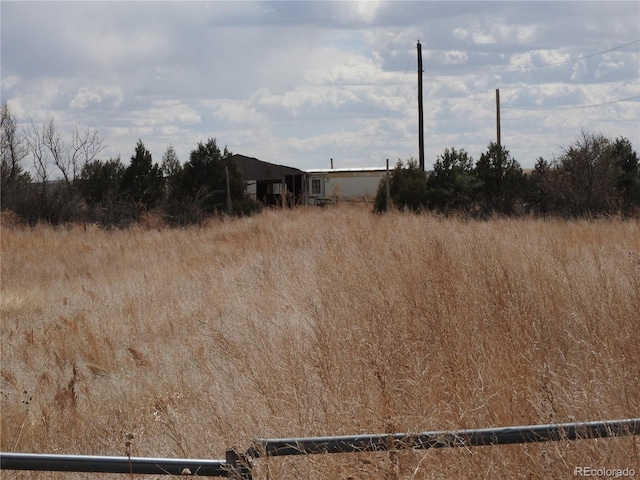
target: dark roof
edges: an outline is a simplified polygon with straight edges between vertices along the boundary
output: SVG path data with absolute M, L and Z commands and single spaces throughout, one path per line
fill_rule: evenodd
M 230 160 L 236 163 L 245 180 L 266 181 L 281 181 L 284 175 L 303 175 L 304 171 L 294 168 L 275 164 L 238 154 L 234 154 Z

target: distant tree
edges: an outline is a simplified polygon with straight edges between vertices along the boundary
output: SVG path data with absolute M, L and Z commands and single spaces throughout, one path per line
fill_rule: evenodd
M 138 214 L 153 208 L 159 203 L 163 196 L 164 192 L 164 180 L 162 171 L 159 165 L 153 163 L 151 154 L 146 148 L 140 139 L 136 146 L 134 154 L 129 165 L 125 170 L 122 177 L 121 186 L 121 193 L 135 205 Z
M 184 169 L 174 149 L 173 145 L 169 145 L 164 153 L 161 167 L 165 181 L 165 201 L 163 207 L 165 217 L 170 223 L 179 224 L 187 222 L 193 208 L 189 201 L 182 198 L 185 194 L 182 183 L 183 181 Z
M 104 150 L 103 139 L 100 135 L 98 130 L 90 127 L 82 128 L 76 123 L 73 127 L 71 135 L 71 139 L 64 156 L 64 160 L 60 163 L 65 166 L 59 167 L 67 172 L 66 177 L 75 180 L 80 174 L 85 165 L 95 160 L 100 153 Z
M 601 134 L 592 134 L 582 131 L 576 141 L 566 148 L 559 159 L 559 170 L 564 180 L 562 187 L 564 191 L 566 204 L 572 216 L 590 216 L 606 213 L 614 210 L 617 203 L 615 191 L 616 187 L 616 171 L 612 155 L 611 142 Z
M 449 149 L 445 149 L 435 162 L 433 170 L 427 179 L 429 207 L 444 213 L 448 213 L 453 210 L 458 211 L 468 210 L 472 205 L 474 197 L 474 192 L 478 187 L 478 180 L 474 172 L 473 158 L 463 149 L 457 150 L 453 147 Z
M 391 182 L 385 177 L 379 181 L 377 190 L 376 195 L 374 199 L 374 212 L 378 213 L 382 213 L 387 211 L 391 209 L 392 205 L 392 201 L 388 203 L 387 194 L 387 184 L 389 184 L 389 192 Z M 392 175 L 392 173 L 389 174 Z
M 131 222 L 134 218 L 131 208 L 125 204 L 120 189 L 125 168 L 119 157 L 105 161 L 94 160 L 84 165 L 79 178 L 79 188 L 81 195 L 87 206 L 86 219 L 92 221 L 96 221 L 108 226 L 115 225 L 125 225 Z
M 479 198 L 486 213 L 494 212 L 506 214 L 514 213 L 516 205 L 522 202 L 524 181 L 522 169 L 517 161 L 511 157 L 509 151 L 497 143 L 491 142 L 487 150 L 476 163 L 475 172 L 477 178 L 480 182 L 477 190 Z
M 425 172 L 420 166 L 417 161 L 412 158 L 406 161 L 406 166 L 400 159 L 397 163 L 391 175 L 390 182 L 390 195 L 392 199 L 393 206 L 400 210 L 408 210 L 414 212 L 419 212 L 427 209 L 427 181 Z M 378 189 L 374 203 L 374 210 L 381 213 L 387 209 L 386 198 L 386 179 L 382 179 L 379 184 Z
M 94 160 L 86 164 L 82 169 L 78 183 L 80 192 L 88 210 L 86 219 L 112 225 L 120 223 L 122 215 L 126 213 L 127 217 L 132 217 L 130 205 L 126 206 L 120 189 L 125 168 L 119 157 L 105 161 Z
M 161 168 L 165 181 L 166 196 L 170 198 L 174 197 L 179 188 L 183 168 L 181 163 L 173 146 L 170 144 L 167 148 L 162 159 Z
M 125 168 L 119 157 L 108 161 L 95 160 L 86 164 L 81 171 L 80 180 L 80 189 L 84 200 L 91 206 L 108 203 L 112 204 L 116 202 L 120 193 L 120 187 Z
M 69 220 L 74 209 L 74 196 L 72 179 L 65 177 L 61 180 L 54 176 L 60 164 L 60 160 L 64 152 L 64 145 L 61 135 L 58 131 L 53 117 L 49 117 L 45 123 L 38 127 L 31 118 L 25 133 L 25 139 L 28 151 L 33 163 L 33 173 L 34 183 L 30 189 L 30 197 L 24 211 L 29 222 L 43 221 L 55 224 Z
M 70 134 L 64 134 L 58 127 L 54 117 L 50 116 L 42 125 L 37 125 L 32 118 L 24 133 L 24 146 L 32 161 L 33 182 L 29 187 L 29 198 L 26 202 L 31 205 L 24 210 L 29 210 L 28 216 L 30 221 L 42 220 L 53 223 L 57 223 L 79 218 L 82 214 L 82 204 L 75 181 L 85 164 L 93 160 L 103 150 L 102 139 L 97 130 L 90 128 L 82 129 L 76 124 Z
M 44 178 L 48 178 L 56 172 L 61 177 L 69 191 L 73 191 L 73 182 L 80 173 L 85 164 L 95 159 L 103 149 L 103 140 L 97 129 L 89 128 L 82 129 L 79 125 L 75 123 L 68 142 L 57 126 L 54 117 L 50 116 L 41 128 L 37 128 L 31 120 L 31 142 L 32 148 L 36 153 L 38 168 Z
M 209 139 L 204 145 L 201 141 L 195 150 L 191 152 L 189 161 L 183 166 L 178 193 L 185 205 L 190 208 L 192 220 L 201 220 L 203 214 L 209 214 L 219 212 L 225 212 L 227 208 L 227 180 L 225 166 L 229 175 L 230 196 L 234 207 L 243 203 L 245 194 L 245 184 L 236 164 L 230 161 L 232 154 L 226 147 L 221 151 L 217 145 L 216 139 Z
M 3 102 L 1 107 L 0 140 L 0 154 L 1 158 L 0 171 L 0 207 L 4 210 L 9 209 L 18 211 L 28 192 L 28 187 L 31 182 L 31 177 L 24 169 L 23 163 L 28 155 L 28 151 L 24 135 L 18 127 L 16 118 L 7 104 Z
M 528 206 L 529 212 L 540 215 L 546 215 L 560 212 L 558 203 L 562 201 L 562 191 L 557 185 L 560 178 L 557 172 L 556 164 L 550 162 L 539 156 L 532 172 L 529 176 L 529 180 L 525 200 Z
M 634 209 L 640 206 L 640 166 L 638 156 L 628 139 L 622 137 L 616 139 L 611 146 L 610 153 L 612 157 L 613 173 L 615 177 L 615 188 L 620 210 L 625 214 L 629 214 Z

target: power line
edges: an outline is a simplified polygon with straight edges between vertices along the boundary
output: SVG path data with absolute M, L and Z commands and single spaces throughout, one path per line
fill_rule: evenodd
M 413 60 L 413 56 L 410 56 L 404 73 L 401 81 L 397 89 L 393 98 L 397 98 L 401 88 L 403 87 L 406 77 Z M 370 140 L 367 145 L 362 152 L 361 156 L 365 156 L 369 152 L 375 137 L 379 137 L 378 133 L 374 133 L 370 135 Z M 388 117 L 393 105 L 389 105 L 385 113 L 381 119 L 382 121 L 390 119 Z M 407 108 L 405 105 L 405 111 L 403 112 L 402 119 L 406 113 Z M 397 124 L 396 127 L 390 135 L 394 133 L 397 128 Z M 390 137 L 385 144 L 385 148 L 387 144 L 388 144 Z M 364 127 L 364 121 L 363 124 Z
M 526 66 L 503 65 L 493 64 L 483 64 L 465 61 L 463 63 L 486 68 L 501 69 L 531 69 L 543 67 L 554 66 L 578 61 L 584 59 L 600 55 L 627 47 L 635 44 L 640 43 L 640 39 L 626 44 L 618 46 L 602 51 L 577 57 L 562 61 Z
M 640 95 L 634 96 L 615 100 L 613 101 L 595 104 L 578 106 L 567 107 L 533 108 L 511 107 L 505 106 L 501 108 L 505 109 L 513 110 L 536 111 L 548 111 L 573 110 L 590 108 L 603 106 L 610 105 L 627 101 L 638 99 L 640 99 Z
M 395 126 L 392 131 L 388 136 L 386 141 L 382 149 L 383 150 L 385 150 L 390 141 L 392 137 L 395 133 L 398 128 L 398 127 L 403 120 L 408 110 L 409 110 L 410 102 L 407 102 L 407 106 L 406 106 L 402 116 L 396 123 Z M 416 94 L 417 89 L 418 91 L 418 86 L 416 85 L 413 92 L 413 97 L 411 98 L 415 98 Z

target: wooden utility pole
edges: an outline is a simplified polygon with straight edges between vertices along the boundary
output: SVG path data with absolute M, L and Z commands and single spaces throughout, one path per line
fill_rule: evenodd
M 386 159 L 386 211 L 390 211 L 392 207 L 391 203 L 390 186 L 389 164 L 389 159 Z
M 500 148 L 501 144 L 501 131 L 500 110 L 500 100 L 499 89 L 496 89 L 496 116 L 497 122 L 496 126 L 497 130 L 497 144 Z
M 231 196 L 230 185 L 230 181 L 228 167 L 229 166 L 225 165 L 226 187 L 227 185 L 227 213 L 231 216 L 233 213 L 232 201 Z
M 423 94 L 422 75 L 423 71 L 422 66 L 422 57 L 420 40 L 417 44 L 418 64 L 418 118 L 419 126 L 418 124 L 419 146 L 419 164 L 422 171 L 425 171 L 424 152 L 424 140 L 423 100 Z

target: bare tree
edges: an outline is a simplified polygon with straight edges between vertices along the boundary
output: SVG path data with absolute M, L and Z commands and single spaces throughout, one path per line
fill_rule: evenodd
M 34 180 L 38 183 L 46 184 L 51 174 L 52 164 L 46 144 L 47 129 L 45 124 L 42 128 L 37 127 L 32 118 L 26 130 L 25 139 L 29 154 L 31 155 L 33 163 L 33 171 L 35 176 Z
M 53 164 L 60 171 L 67 186 L 68 190 L 71 190 L 71 183 L 73 179 L 70 176 L 70 168 L 69 159 L 66 153 L 67 148 L 61 134 L 57 130 L 53 116 L 50 116 L 42 128 L 42 136 L 44 143 L 44 147 L 51 156 Z
M 80 174 L 85 165 L 95 160 L 98 155 L 104 150 L 103 142 L 103 138 L 101 138 L 97 129 L 88 127 L 83 129 L 76 123 L 74 127 L 68 153 L 68 165 L 71 171 L 72 177 L 75 180 Z
M 34 181 L 40 185 L 38 202 L 38 209 L 48 221 L 56 222 L 77 216 L 81 207 L 75 182 L 80 176 L 85 165 L 94 160 L 97 155 L 103 150 L 103 141 L 96 129 L 90 128 L 83 129 L 75 124 L 68 143 L 56 124 L 54 117 L 50 116 L 41 126 L 36 126 L 32 118 L 26 130 L 25 138 L 27 149 L 33 162 Z M 54 176 L 64 183 L 52 182 Z
M 66 143 L 55 122 L 54 117 L 50 116 L 41 128 L 36 127 L 31 118 L 27 134 L 27 143 L 32 156 L 38 181 L 47 181 L 52 174 L 52 169 L 57 169 L 70 189 L 73 182 L 80 174 L 84 165 L 94 160 L 104 148 L 103 141 L 97 129 L 89 128 L 82 129 L 76 122 L 73 127 L 70 143 Z
M 12 182 L 22 172 L 21 162 L 27 155 L 27 149 L 25 144 L 25 140 L 18 128 L 16 119 L 6 103 L 3 103 L 1 109 L 1 120 L 0 124 L 1 136 L 0 150 L 1 156 L 1 169 L 3 186 L 7 182 Z
M 1 134 L 0 147 L 1 164 L 0 169 L 0 191 L 1 199 L 0 201 L 2 208 L 14 208 L 14 196 L 30 182 L 30 177 L 24 170 L 22 164 L 28 153 L 27 147 L 23 132 L 18 127 L 17 122 L 15 117 L 7 104 L 3 101 L 1 109 L 0 134 Z
M 592 134 L 583 130 L 575 142 L 565 149 L 560 159 L 560 170 L 566 178 L 567 201 L 573 215 L 593 215 L 609 211 L 615 203 L 615 178 L 612 166 L 611 143 L 609 139 L 600 134 Z

